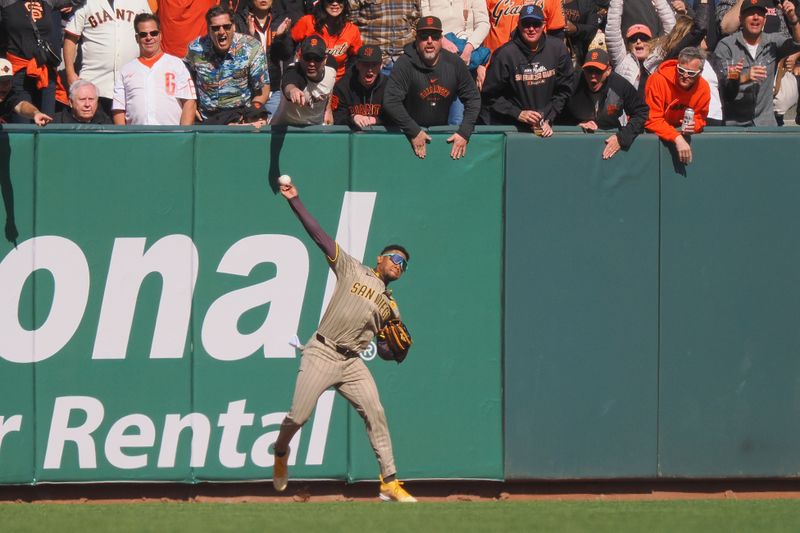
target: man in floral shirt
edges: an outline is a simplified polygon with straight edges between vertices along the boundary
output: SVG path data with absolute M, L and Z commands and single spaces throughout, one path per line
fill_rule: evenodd
M 199 111 L 204 124 L 254 123 L 268 118 L 263 106 L 269 97 L 270 89 L 265 54 L 259 42 L 251 36 L 235 33 L 232 11 L 215 5 L 206 14 L 208 34 L 197 39 L 190 44 L 185 61 L 195 81 Z

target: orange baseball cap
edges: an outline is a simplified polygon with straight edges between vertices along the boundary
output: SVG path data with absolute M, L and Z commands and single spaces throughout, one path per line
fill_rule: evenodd
M 636 34 L 643 34 L 651 38 L 653 37 L 651 29 L 647 25 L 643 24 L 634 24 L 627 29 L 626 35 L 626 39 Z

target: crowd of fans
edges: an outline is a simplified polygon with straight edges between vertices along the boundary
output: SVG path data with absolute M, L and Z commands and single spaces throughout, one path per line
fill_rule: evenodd
M 629 147 L 645 129 L 674 145 L 676 155 L 684 164 L 693 160 L 689 139 L 708 125 L 762 126 L 783 125 L 785 114 L 797 108 L 800 47 L 800 22 L 794 0 L 381 0 L 132 0 L 0 0 L 0 122 L 71 123 L 161 125 L 304 125 L 343 124 L 360 131 L 378 124 L 405 132 L 417 157 L 424 158 L 430 138 L 424 128 L 440 125 L 456 125 L 456 132 L 447 139 L 454 159 L 464 156 L 475 124 L 506 124 L 542 137 L 553 135 L 553 125 L 575 125 L 588 133 L 607 129 L 603 159 Z

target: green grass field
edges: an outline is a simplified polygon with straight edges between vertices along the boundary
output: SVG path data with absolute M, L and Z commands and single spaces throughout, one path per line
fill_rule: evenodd
M 0 504 L 0 530 L 4 533 L 33 531 L 53 533 L 72 532 L 238 532 L 260 531 L 302 532 L 311 531 L 364 533 L 369 532 L 396 532 L 416 533 L 442 531 L 449 533 L 499 531 L 533 531 L 646 532 L 771 532 L 776 531 L 796 532 L 800 530 L 800 500 L 774 500 L 607 501 L 461 502 L 423 503 L 412 505 L 355 502 L 263 504 L 247 503 L 225 504 L 201 503 L 73 504 Z

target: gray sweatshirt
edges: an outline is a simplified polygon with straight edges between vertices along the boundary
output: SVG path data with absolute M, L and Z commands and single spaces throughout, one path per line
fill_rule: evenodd
M 723 113 L 726 125 L 739 126 L 777 126 L 773 105 L 773 89 L 776 72 L 777 60 L 800 50 L 800 44 L 780 33 L 762 33 L 754 58 L 748 50 L 741 30 L 719 41 L 714 53 L 718 67 L 718 75 L 723 103 Z M 727 66 L 732 62 L 736 62 L 744 58 L 744 72 L 756 63 L 767 67 L 767 78 L 759 83 L 749 81 L 745 83 L 727 79 Z

